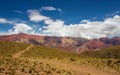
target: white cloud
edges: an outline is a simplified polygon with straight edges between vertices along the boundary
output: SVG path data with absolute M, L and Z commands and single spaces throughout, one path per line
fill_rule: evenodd
M 55 36 L 64 36 L 65 35 L 64 32 L 65 31 L 64 28 L 64 22 L 60 20 L 55 20 L 57 21 L 51 21 L 49 25 L 47 26 L 42 27 L 48 30 L 44 30 L 45 35 L 46 34 L 49 34 Z
M 0 18 L 0 23 L 2 23 L 6 24 L 6 23 L 10 24 L 14 24 L 18 22 L 19 21 L 13 20 L 8 20 L 4 18 Z
M 15 24 L 15 25 L 12 30 L 11 28 L 8 33 L 11 34 L 26 33 L 30 33 L 31 30 L 32 32 L 32 28 L 26 24 L 22 23 L 19 23 Z
M 0 18 L 0 23 L 10 23 L 14 25 L 12 30 L 11 28 L 9 31 L 9 34 L 25 33 L 34 34 L 40 35 L 40 34 L 44 35 L 59 36 L 77 37 L 89 38 L 89 39 L 93 38 L 108 37 L 113 37 L 120 36 L 120 17 L 119 15 L 115 15 L 115 16 L 111 18 L 112 17 L 107 18 L 102 21 L 95 21 L 85 20 L 81 20 L 79 24 L 73 24 L 67 25 L 63 22 L 65 21 L 59 20 L 54 20 L 49 17 L 41 15 L 37 10 L 28 10 L 30 21 L 37 22 L 43 21 L 46 25 L 42 27 L 38 28 L 37 29 L 39 30 L 34 30 L 34 27 L 31 27 L 25 23 L 21 22 L 22 23 L 12 22 L 7 20 L 3 18 Z M 37 25 L 34 26 L 37 27 Z
M 107 18 L 103 21 L 96 21 L 82 20 L 80 24 L 74 24 L 66 25 L 65 26 L 64 21 L 59 20 L 46 22 L 47 25 L 48 23 L 48 26 L 44 26 L 45 30 L 44 31 L 45 34 L 56 36 L 66 36 L 75 37 L 79 37 L 90 38 L 88 39 L 93 38 L 107 37 L 105 36 L 110 37 L 114 37 L 120 35 L 120 16 L 117 15 L 112 18 Z
M 53 20 L 52 19 L 48 19 L 44 21 L 45 24 L 49 24 L 53 23 Z
M 25 23 L 23 22 L 25 21 L 13 20 L 11 21 L 4 18 L 0 18 L 0 23 L 9 24 L 13 25 L 13 29 L 9 29 L 8 32 L 4 32 L 0 31 L 0 35 L 5 35 L 14 34 L 23 33 L 27 33 L 31 34 L 35 33 L 32 27 L 28 25 Z
M 49 19 L 49 17 L 42 15 L 36 10 L 28 10 L 30 21 L 37 22 L 37 23 L 41 21 L 43 21 Z
M 53 7 L 51 6 L 44 6 L 43 8 L 42 6 L 40 10 L 44 10 L 51 11 L 55 11 L 56 10 L 60 12 L 62 11 L 62 9 Z
M 7 20 L 4 18 L 0 18 L 0 23 L 7 23 Z
M 53 10 L 56 10 L 56 8 L 49 6 L 44 6 L 46 7 L 41 7 L 41 9 L 46 10 L 51 10 L 49 11 Z

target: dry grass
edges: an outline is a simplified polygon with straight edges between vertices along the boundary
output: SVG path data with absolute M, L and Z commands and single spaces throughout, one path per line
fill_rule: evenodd
M 45 63 L 42 61 L 31 61 L 27 59 L 12 58 L 6 57 L 8 58 L 1 58 L 0 61 L 0 75 L 2 74 L 5 75 L 73 75 L 75 74 L 69 71 L 63 70 L 65 69 L 60 69 L 57 67 L 50 64 Z

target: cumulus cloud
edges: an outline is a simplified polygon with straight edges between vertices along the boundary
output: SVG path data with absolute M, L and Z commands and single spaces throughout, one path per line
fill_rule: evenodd
M 13 29 L 11 29 L 9 30 L 9 34 L 13 34 L 24 33 L 28 33 L 33 30 L 32 29 L 32 28 L 26 24 L 22 23 L 18 23 L 14 25 Z
M 48 23 L 50 24 L 47 26 L 42 27 L 46 29 L 45 31 L 44 29 L 44 33 L 49 35 L 56 36 L 64 36 L 64 31 L 65 33 L 64 26 L 64 22 L 62 20 L 58 20 L 54 21 L 51 21 L 45 24 L 49 24 Z
M 38 10 L 29 10 L 27 11 L 29 14 L 30 21 L 36 22 L 39 23 L 37 22 L 43 21 L 49 19 L 49 17 L 45 16 L 40 14 Z
M 51 6 L 44 6 L 43 8 L 42 6 L 40 10 L 44 10 L 51 11 L 56 11 L 54 10 L 61 12 L 62 10 L 63 9 L 53 7 Z
M 92 38 L 109 37 L 113 37 L 120 36 L 120 16 L 118 15 L 114 15 L 116 16 L 106 18 L 102 21 L 97 21 L 93 20 L 95 21 L 85 20 L 81 20 L 79 24 L 72 24 L 72 23 L 68 25 L 66 25 L 64 21 L 59 19 L 57 19 L 55 20 L 49 17 L 43 15 L 37 10 L 28 10 L 28 14 L 29 14 L 30 21 L 37 22 L 37 23 L 43 21 L 46 25 L 42 27 L 38 28 L 37 29 L 39 30 L 34 30 L 34 28 L 30 26 L 25 23 L 13 23 L 11 21 L 11 25 L 12 23 L 14 28 L 9 30 L 9 34 L 25 33 L 29 33 L 30 35 L 30 33 L 38 35 L 45 35 L 56 36 L 60 36 L 77 37 L 81 37 L 90 39 Z M 10 23 L 9 21 L 3 18 L 0 18 L 0 23 Z M 37 27 L 37 26 L 38 25 L 34 26 Z M 36 31 L 38 32 L 35 32 Z
M 49 25 L 47 26 L 42 27 L 45 28 L 44 33 L 47 34 L 55 36 L 63 36 L 78 37 L 82 37 L 91 39 L 92 38 L 108 37 L 114 37 L 120 35 L 120 16 L 117 15 L 112 18 L 107 18 L 103 21 L 96 21 L 82 20 L 80 24 L 74 24 L 66 25 L 65 26 L 64 21 L 60 20 L 52 21 L 53 20 L 49 21 L 49 20 L 46 22 L 45 23 Z
M 32 27 L 28 25 L 22 21 L 21 22 L 16 20 L 17 21 L 13 20 L 11 21 L 4 18 L 0 18 L 0 23 L 9 24 L 13 25 L 13 28 L 8 30 L 8 32 L 2 32 L 1 30 L 0 34 L 2 35 L 5 34 L 3 35 L 13 34 L 24 33 L 28 33 L 32 34 L 35 33 Z

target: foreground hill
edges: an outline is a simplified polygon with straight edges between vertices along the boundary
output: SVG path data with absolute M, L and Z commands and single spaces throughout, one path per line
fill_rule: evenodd
M 46 63 L 46 62 L 35 59 L 33 60 L 35 61 L 28 59 L 30 58 L 20 58 L 21 54 L 30 49 L 33 45 L 26 44 L 22 43 L 8 42 L 4 41 L 0 41 L 0 75 L 75 75 L 75 73 L 73 72 L 68 71 L 70 70 L 65 70 L 61 68 L 57 67 L 55 66 L 57 65 Z M 48 49 L 49 51 L 49 48 Z M 47 53 L 47 50 L 46 51 Z
M 120 61 L 119 57 L 112 58 L 111 53 L 110 58 L 106 58 L 109 56 L 107 54 L 104 58 L 100 56 L 101 57 L 91 56 L 97 51 L 87 52 L 86 52 L 82 54 L 77 54 L 62 50 L 61 49 L 53 48 L 45 46 L 41 46 L 29 45 L 21 43 L 10 42 L 0 41 L 0 55 L 1 53 L 0 60 L 0 75 L 37 75 L 74 75 L 111 75 L 119 75 L 120 69 Z M 120 46 L 118 46 L 115 50 L 113 46 L 111 49 L 112 53 L 116 50 L 118 51 L 117 53 L 119 53 Z M 108 50 L 106 50 L 106 51 L 102 53 L 106 53 L 110 51 Z M 100 51 L 102 51 L 101 49 Z M 5 53 L 2 53 L 3 52 Z
M 27 49 L 25 48 L 30 45 L 27 44 L 21 43 L 10 42 L 4 41 L 0 41 L 0 57 L 11 56 L 16 53 L 22 50 Z
M 27 57 L 36 59 L 35 58 L 45 59 L 58 60 L 69 62 L 80 63 L 82 63 L 87 64 L 103 70 L 104 68 L 104 70 L 109 72 L 113 72 L 117 71 L 120 72 L 120 58 L 119 60 L 120 56 L 120 45 L 118 45 L 107 49 L 94 51 L 83 52 L 82 54 L 77 54 L 65 51 L 59 49 L 53 48 L 42 46 L 35 46 L 33 47 L 28 51 L 24 53 L 23 53 L 22 57 Z

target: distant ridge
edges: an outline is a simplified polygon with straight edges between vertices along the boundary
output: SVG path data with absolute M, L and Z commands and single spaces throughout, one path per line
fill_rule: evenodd
M 7 35 L 2 35 L 0 36 L 0 40 L 15 42 L 19 42 L 31 44 L 46 46 L 54 47 L 64 49 L 68 51 L 80 53 L 85 51 L 98 50 L 106 48 L 120 44 L 120 38 L 118 37 L 111 38 L 105 37 L 98 39 L 91 39 L 91 40 L 84 38 L 67 37 L 62 37 L 48 36 L 32 35 L 30 34 L 21 33 L 17 34 Z

